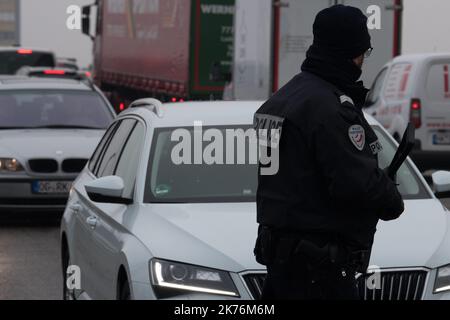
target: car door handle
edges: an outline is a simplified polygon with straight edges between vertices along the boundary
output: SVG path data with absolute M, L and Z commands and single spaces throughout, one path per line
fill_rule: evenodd
M 79 213 L 81 211 L 82 207 L 80 204 L 77 203 L 75 204 L 70 205 L 69 209 L 70 207 L 70 211 L 71 210 L 75 213 Z
M 95 216 L 91 216 L 86 219 L 86 223 L 93 229 L 95 229 L 97 225 L 97 218 Z

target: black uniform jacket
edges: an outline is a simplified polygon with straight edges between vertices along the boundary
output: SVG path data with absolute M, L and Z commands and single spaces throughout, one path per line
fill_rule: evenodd
M 379 218 L 386 220 L 396 219 L 403 211 L 403 202 L 395 184 L 378 166 L 377 154 L 382 148 L 375 133 L 365 119 L 360 107 L 355 106 L 351 98 L 345 95 L 332 84 L 308 72 L 302 72 L 271 97 L 255 114 L 255 126 L 257 130 L 277 127 L 281 129 L 281 136 L 278 143 L 272 145 L 279 153 L 279 167 L 276 174 L 262 175 L 260 170 L 257 198 L 257 215 L 259 223 L 280 230 L 287 230 L 297 232 L 324 233 L 328 235 L 336 235 L 358 246 L 370 248 Z M 278 126 L 272 126 L 275 120 Z

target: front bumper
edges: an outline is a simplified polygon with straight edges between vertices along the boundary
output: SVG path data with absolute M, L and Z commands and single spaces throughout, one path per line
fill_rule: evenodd
M 362 300 L 394 300 L 407 300 L 411 301 L 416 300 L 450 300 L 450 291 L 433 294 L 437 270 L 420 267 L 410 267 L 412 268 L 384 269 L 380 269 L 381 275 L 379 283 L 381 287 L 377 289 L 359 288 L 359 293 Z M 262 291 L 264 278 L 266 273 L 265 271 L 249 271 L 241 274 L 247 292 L 251 294 L 251 298 L 258 299 Z M 422 278 L 421 285 L 417 285 L 415 281 L 419 272 Z M 358 281 L 359 286 L 364 283 Z M 368 280 L 366 284 L 372 284 Z M 249 276 L 247 280 L 244 279 Z
M 68 194 L 37 194 L 32 191 L 32 183 L 37 180 L 60 181 L 72 181 L 76 178 L 72 176 L 56 177 L 46 177 L 42 176 L 38 177 L 0 177 L 0 211 L 5 212 L 28 211 L 62 212 L 65 208 L 68 197 Z

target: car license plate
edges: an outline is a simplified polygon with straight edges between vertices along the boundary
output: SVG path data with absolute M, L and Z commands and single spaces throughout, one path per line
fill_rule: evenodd
M 72 183 L 72 181 L 34 181 L 32 184 L 32 189 L 33 193 L 42 194 L 68 194 L 70 190 Z
M 433 144 L 438 145 L 450 145 L 450 131 L 446 131 L 444 132 L 438 132 L 433 135 Z

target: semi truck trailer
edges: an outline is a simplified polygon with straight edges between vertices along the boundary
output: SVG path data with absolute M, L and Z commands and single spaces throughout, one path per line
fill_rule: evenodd
M 151 96 L 164 101 L 203 100 L 222 98 L 224 84 L 230 79 L 233 53 L 233 34 L 234 0 L 98 0 L 94 5 L 83 7 L 83 33 L 89 34 L 91 10 L 93 6 L 97 7 L 96 32 L 92 36 L 94 43 L 94 81 L 102 90 L 108 94 L 112 102 L 119 110 L 125 108 L 134 99 Z

